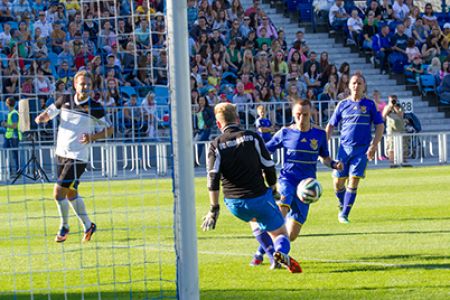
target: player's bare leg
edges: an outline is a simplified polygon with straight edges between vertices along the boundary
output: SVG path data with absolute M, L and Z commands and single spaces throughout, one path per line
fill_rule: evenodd
M 289 238 L 291 242 L 295 241 L 298 236 L 299 236 L 302 226 L 303 225 L 297 222 L 293 219 L 290 219 L 286 221 L 286 226 Z

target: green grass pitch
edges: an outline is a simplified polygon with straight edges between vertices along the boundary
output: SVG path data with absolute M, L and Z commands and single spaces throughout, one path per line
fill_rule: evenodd
M 361 183 L 356 204 L 352 212 L 350 226 L 337 223 L 337 202 L 333 195 L 330 172 L 319 172 L 319 179 L 325 190 L 320 201 L 311 207 L 309 218 L 299 237 L 292 245 L 291 255 L 301 262 L 304 274 L 291 274 L 285 270 L 270 271 L 267 261 L 262 267 L 251 268 L 248 264 L 257 246 L 248 225 L 232 217 L 223 204 L 216 230 L 209 232 L 198 231 L 198 249 L 201 299 L 450 299 L 450 166 L 421 168 L 369 170 L 366 179 Z M 173 213 L 171 182 L 166 179 L 88 182 L 87 177 L 79 188 L 99 229 L 89 244 L 80 244 L 82 233 L 75 216 L 71 215 L 71 232 L 65 244 L 57 244 L 53 241 L 59 222 L 52 196 L 52 184 L 0 187 L 0 223 L 2 227 L 0 238 L 0 299 L 31 299 L 30 290 L 35 299 L 100 299 L 163 299 L 176 297 L 176 275 L 172 225 Z M 208 203 L 205 178 L 195 178 L 198 229 L 202 215 L 208 210 Z

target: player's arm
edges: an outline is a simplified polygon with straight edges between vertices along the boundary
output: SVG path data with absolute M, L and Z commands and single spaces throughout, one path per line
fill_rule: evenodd
M 320 160 L 322 164 L 332 169 L 335 169 L 340 171 L 343 170 L 344 165 L 341 161 L 331 160 L 333 159 L 329 156 L 325 157 L 321 157 L 320 155 L 319 160 Z
M 371 108 L 370 110 L 373 124 L 375 124 L 375 135 L 371 143 L 367 152 L 366 153 L 367 157 L 370 161 L 374 159 L 377 148 L 383 136 L 385 126 L 384 125 L 384 121 L 382 116 L 374 104 Z
M 35 118 L 35 121 L 37 124 L 42 123 L 46 123 L 56 117 L 60 112 L 60 110 L 63 104 L 65 99 L 64 96 L 61 96 L 52 104 L 44 111 Z
M 219 216 L 220 210 L 219 200 L 220 184 L 220 166 L 221 158 L 220 153 L 217 148 L 217 140 L 210 144 L 208 155 L 207 168 L 207 183 L 209 194 L 210 208 L 207 214 L 203 217 L 203 221 L 201 227 L 203 231 L 207 231 L 211 229 L 215 229 L 216 224 Z
M 97 132 L 90 134 L 83 134 L 81 141 L 81 143 L 85 144 L 93 142 L 99 139 L 104 139 L 112 135 L 114 131 L 114 127 L 113 126 L 109 126 L 98 132 Z
M 334 126 L 328 123 L 325 130 L 326 132 L 327 140 L 330 140 L 331 137 L 334 129 Z

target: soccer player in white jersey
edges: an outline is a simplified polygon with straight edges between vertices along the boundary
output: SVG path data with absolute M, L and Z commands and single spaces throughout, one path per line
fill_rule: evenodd
M 92 223 L 87 213 L 83 199 L 78 193 L 77 188 L 79 184 L 79 179 L 86 167 L 89 159 L 89 148 L 88 144 L 96 140 L 110 136 L 113 132 L 113 128 L 106 116 L 102 105 L 96 102 L 90 97 L 92 92 L 92 75 L 85 70 L 77 72 L 74 79 L 75 96 L 65 95 L 59 98 L 34 120 L 38 123 L 45 123 L 60 115 L 60 122 L 58 130 L 56 151 L 57 167 L 57 181 L 54 187 L 54 194 L 61 222 L 60 227 L 55 239 L 56 242 L 64 242 L 67 238 L 69 231 L 69 205 L 73 207 L 74 212 L 82 223 L 84 228 L 83 242 L 89 241 L 96 230 L 96 225 Z

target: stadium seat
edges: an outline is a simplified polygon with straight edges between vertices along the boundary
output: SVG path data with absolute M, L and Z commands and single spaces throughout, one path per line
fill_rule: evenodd
M 408 68 L 412 65 L 405 65 L 404 68 L 404 73 L 406 82 L 408 85 L 412 85 L 417 84 L 417 80 L 415 78 L 414 74 L 406 68 Z
M 434 76 L 429 74 L 425 74 L 420 76 L 419 84 L 420 88 L 421 91 L 424 96 L 428 94 L 428 93 L 432 93 L 435 94 L 436 92 L 436 81 Z
M 155 100 L 157 104 L 167 104 L 169 101 L 169 90 L 167 86 L 163 86 L 157 85 L 158 86 L 154 86 Z
M 131 86 L 121 86 L 120 89 L 121 95 L 122 95 L 127 98 L 130 98 L 132 94 L 137 94 L 135 88 Z

